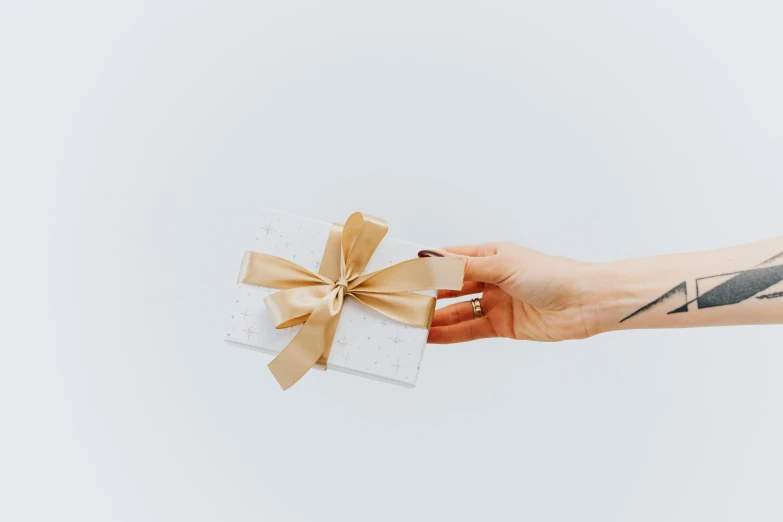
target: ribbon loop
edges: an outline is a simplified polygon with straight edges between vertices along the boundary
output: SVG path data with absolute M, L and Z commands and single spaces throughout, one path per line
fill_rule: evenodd
M 266 297 L 264 301 L 271 319 L 276 328 L 286 328 L 298 324 L 304 324 L 299 332 L 268 366 L 283 389 L 287 389 L 301 378 L 317 361 L 327 361 L 342 310 L 345 296 L 350 296 L 363 305 L 393 319 L 412 326 L 429 328 L 436 302 L 435 298 L 414 293 L 418 290 L 433 289 L 461 289 L 465 262 L 460 258 L 430 258 L 409 260 L 372 273 L 361 275 L 388 230 L 387 221 L 357 212 L 351 215 L 344 226 L 334 225 L 330 232 L 319 272 L 315 273 L 282 258 L 249 251 L 244 255 L 239 279 L 241 283 L 264 286 L 282 290 Z
M 384 220 L 356 212 L 350 216 L 343 227 L 342 242 L 342 249 L 344 264 L 343 277 L 351 279 L 361 275 L 376 249 L 388 231 L 388 223 Z

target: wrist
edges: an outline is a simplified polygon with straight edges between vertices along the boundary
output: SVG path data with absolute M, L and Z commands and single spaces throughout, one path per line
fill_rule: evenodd
M 618 262 L 606 262 L 602 263 L 591 263 L 584 266 L 580 279 L 582 283 L 580 288 L 582 313 L 584 322 L 591 336 L 615 330 L 618 325 L 620 310 L 627 299 L 622 289 L 622 268 Z

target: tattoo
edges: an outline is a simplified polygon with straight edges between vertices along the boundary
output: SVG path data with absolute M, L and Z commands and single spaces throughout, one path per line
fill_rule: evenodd
M 639 314 L 643 313 L 664 302 L 675 298 L 681 295 L 684 297 L 684 301 L 687 302 L 687 286 L 685 282 L 683 282 L 676 286 L 654 301 L 643 307 L 621 320 L 621 323 Z M 682 307 L 675 309 L 678 310 L 682 308 Z
M 696 297 L 689 301 L 687 294 L 687 285 L 684 281 L 667 292 L 657 299 L 622 319 L 621 323 L 654 308 L 663 303 L 675 300 L 683 304 L 666 313 L 668 314 L 685 313 L 689 312 L 689 305 L 696 302 L 698 309 L 709 308 L 736 304 L 746 300 L 783 281 L 783 264 L 773 264 L 777 261 L 783 260 L 783 252 L 755 267 L 747 270 L 699 278 L 695 279 Z M 783 292 L 777 292 L 757 297 L 760 299 L 771 299 L 783 297 Z
M 759 267 L 760 267 L 771 264 L 776 261 L 781 260 L 783 261 L 783 252 L 780 252 L 782 253 L 776 255 L 760 264 Z

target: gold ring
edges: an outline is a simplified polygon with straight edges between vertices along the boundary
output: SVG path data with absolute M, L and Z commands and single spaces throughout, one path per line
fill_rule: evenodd
M 473 314 L 475 319 L 479 319 L 483 317 L 483 312 L 481 307 L 481 303 L 479 298 L 475 298 L 470 301 L 472 305 L 473 309 Z

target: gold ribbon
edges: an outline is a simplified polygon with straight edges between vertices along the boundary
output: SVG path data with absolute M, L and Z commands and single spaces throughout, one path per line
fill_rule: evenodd
M 282 291 L 267 296 L 264 301 L 271 319 L 278 329 L 304 323 L 297 334 L 268 366 L 283 390 L 295 384 L 316 362 L 326 364 L 345 299 L 348 295 L 363 305 L 397 321 L 416 327 L 429 328 L 437 299 L 412 292 L 429 289 L 461 290 L 465 264 L 462 258 L 425 258 L 408 260 L 384 269 L 361 275 L 388 229 L 388 224 L 384 220 L 357 212 L 350 216 L 344 226 L 333 224 L 318 274 L 279 257 L 255 252 L 245 252 L 238 282 L 278 289 Z

